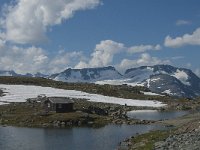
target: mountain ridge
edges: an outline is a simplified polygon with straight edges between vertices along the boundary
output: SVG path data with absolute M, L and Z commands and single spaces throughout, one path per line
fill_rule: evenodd
M 49 76 L 40 73 L 34 74 L 30 74 L 22 75 L 18 74 L 13 71 L 0 71 L 0 75 L 13 76 L 21 76 L 38 77 L 42 77 L 47 78 L 58 81 L 67 82 L 78 82 L 87 83 L 104 84 L 121 85 L 126 84 L 129 86 L 143 86 L 149 88 L 153 92 L 159 94 L 166 94 L 171 96 L 192 98 L 195 97 L 200 96 L 200 78 L 189 69 L 184 68 L 180 68 L 169 65 L 156 65 L 152 66 L 142 66 L 140 67 L 127 69 L 123 75 L 118 72 L 115 68 L 111 66 L 105 67 L 91 68 L 75 69 L 69 68 L 59 73 L 53 74 Z
M 92 68 L 74 69 L 69 68 L 60 73 L 54 74 L 50 76 L 49 75 L 49 79 L 58 80 L 56 81 L 71 82 L 94 82 L 100 80 L 113 79 L 117 79 L 122 77 L 122 76 L 114 67 L 110 66 L 106 67 Z

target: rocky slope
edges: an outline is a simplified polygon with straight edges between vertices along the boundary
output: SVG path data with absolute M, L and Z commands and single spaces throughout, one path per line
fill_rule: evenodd
M 147 87 L 153 92 L 157 93 L 166 94 L 173 96 L 184 97 L 195 97 L 200 95 L 200 78 L 195 75 L 191 70 L 183 68 L 178 68 L 168 65 L 156 65 L 154 66 L 145 66 L 137 68 L 129 69 L 125 72 L 124 78 L 130 78 L 129 83 L 133 83 Z
M 179 149 L 186 150 L 190 150 L 188 149 L 194 150 L 198 150 L 200 146 L 200 124 L 199 120 L 200 114 L 198 113 L 194 114 L 192 114 L 187 117 L 188 118 L 188 122 L 184 124 L 179 127 L 174 131 L 170 133 L 168 137 L 161 141 L 155 143 L 154 145 L 154 149 L 157 150 L 172 150 L 170 149 L 177 150 L 181 150 Z M 179 119 L 175 121 L 178 122 L 182 119 Z

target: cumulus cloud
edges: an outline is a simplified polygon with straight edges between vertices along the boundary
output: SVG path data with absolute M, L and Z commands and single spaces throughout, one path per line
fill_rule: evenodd
M 122 52 L 125 48 L 123 44 L 122 43 L 118 43 L 110 40 L 104 40 L 106 41 L 101 41 L 100 44 L 97 44 L 95 50 L 94 48 L 94 52 L 91 55 L 92 59 L 90 60 L 89 65 L 93 67 L 104 66 L 105 66 L 111 63 L 113 59 L 113 56 L 118 53 Z
M 62 71 L 68 67 L 74 66 L 76 61 L 84 60 L 84 56 L 83 56 L 82 52 L 75 51 L 71 52 L 67 52 L 63 50 L 58 52 L 58 53 L 53 56 L 50 56 L 44 49 L 33 46 L 32 47 L 24 48 L 16 46 L 7 45 L 5 41 L 0 40 L 0 70 L 13 70 L 17 72 L 22 74 L 29 73 L 34 73 L 39 72 L 47 74 L 50 73 L 56 73 Z
M 48 70 L 50 70 L 50 72 L 56 73 L 62 71 L 68 67 L 74 68 L 73 67 L 76 65 L 77 61 L 82 61 L 86 59 L 82 52 L 80 51 L 67 52 L 63 50 L 61 50 L 54 58 L 53 57 L 49 63 L 48 68 L 49 66 Z
M 185 20 L 177 20 L 176 22 L 176 26 L 189 25 L 191 24 L 191 21 Z
M 91 9 L 100 4 L 100 0 L 30 0 L 32 1 L 26 0 L 16 0 L 13 2 L 16 2 L 9 5 L 4 8 L 4 17 L 0 20 L 1 24 L 4 28 L 6 37 L 6 39 L 15 43 L 25 44 L 28 43 L 35 43 L 43 41 L 47 39 L 45 35 L 45 34 L 49 27 L 62 23 L 62 21 L 66 20 L 72 17 L 76 11 L 88 9 Z
M 20 73 L 21 73 L 26 70 L 27 71 L 34 72 L 46 70 L 46 65 L 47 65 L 49 60 L 44 50 L 40 48 L 33 47 L 25 48 L 20 48 L 16 46 L 6 46 L 5 44 L 1 44 L 0 49 L 0 54 L 1 52 L 0 59 L 0 66 L 1 70 L 14 70 Z
M 94 50 L 91 55 L 91 59 L 87 62 L 83 61 L 81 61 L 74 67 L 77 68 L 96 67 L 106 66 L 112 63 L 114 55 L 115 55 L 122 52 L 122 51 L 126 49 L 124 46 L 124 44 L 120 43 L 110 40 L 106 40 L 102 41 L 98 44 L 96 46 Z
M 25 74 L 26 72 L 33 73 L 40 72 L 45 74 L 50 73 L 56 73 L 64 70 L 69 67 L 76 68 L 97 67 L 101 67 L 111 65 L 115 66 L 114 61 L 114 56 L 119 55 L 130 54 L 129 49 L 131 48 L 125 47 L 124 43 L 120 43 L 110 40 L 101 41 L 100 43 L 96 45 L 93 51 L 90 56 L 91 57 L 87 57 L 80 51 L 76 51 L 68 52 L 65 50 L 61 50 L 55 53 L 54 55 L 50 54 L 45 50 L 41 48 L 33 46 L 25 48 L 21 46 L 21 47 L 15 45 L 9 44 L 4 40 L 0 39 L 0 70 L 13 70 L 19 73 Z M 126 59 L 122 60 L 121 64 L 116 65 L 121 69 L 125 69 L 129 67 L 144 65 L 148 65 L 162 63 L 162 61 L 155 57 L 151 57 L 148 53 L 143 53 L 139 59 L 135 60 L 130 60 Z M 142 51 L 141 50 L 136 52 L 138 53 Z
M 159 64 L 169 64 L 171 63 L 170 60 L 162 60 L 156 57 L 152 57 L 151 55 L 147 53 L 142 53 L 144 54 L 141 54 L 139 58 L 133 60 L 127 59 L 123 59 L 120 64 L 116 65 L 116 68 L 122 72 L 126 70 L 128 68 L 132 68 L 140 66 L 149 66 Z
M 105 40 L 103 41 L 102 41 L 98 44 L 96 46 L 92 54 L 91 55 L 91 59 L 90 57 L 89 61 L 80 61 L 76 66 L 76 68 L 94 67 L 98 67 L 112 65 L 113 61 L 115 55 L 120 54 L 126 54 L 140 53 L 152 50 L 160 50 L 162 46 L 158 45 L 154 45 L 156 46 L 150 45 L 141 45 L 137 46 L 127 47 L 122 43 L 117 42 L 110 40 Z
M 187 45 L 200 45 L 200 28 L 198 28 L 191 34 L 184 34 L 184 35 L 180 37 L 172 38 L 171 36 L 167 36 L 165 39 L 164 45 L 167 47 L 178 48 L 176 47 L 181 47 Z

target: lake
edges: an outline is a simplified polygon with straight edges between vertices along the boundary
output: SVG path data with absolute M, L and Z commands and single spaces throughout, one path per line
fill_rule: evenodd
M 142 120 L 163 120 L 172 119 L 183 116 L 189 113 L 190 112 L 184 111 L 165 111 L 161 112 L 163 111 L 151 110 L 135 110 L 133 111 L 127 112 L 127 115 L 128 117 Z
M 32 128 L 6 127 L 0 127 L 0 150 L 112 150 L 116 149 L 118 143 L 126 138 L 134 135 L 137 133 L 144 133 L 154 129 L 162 129 L 163 127 L 156 125 L 108 125 L 101 128 L 92 128 L 82 127 L 78 128 L 60 129 L 54 129 Z

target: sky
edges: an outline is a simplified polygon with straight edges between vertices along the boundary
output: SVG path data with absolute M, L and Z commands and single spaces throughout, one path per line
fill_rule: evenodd
M 200 53 L 200 0 L 103 0 L 36 0 L 32 1 L 28 0 L 0 0 L 0 70 L 13 70 L 19 73 L 34 73 L 39 72 L 47 74 L 60 72 L 70 67 L 77 68 L 113 66 L 122 73 L 127 69 L 146 65 L 167 64 L 175 66 L 188 68 L 200 76 L 200 63 L 199 59 Z

